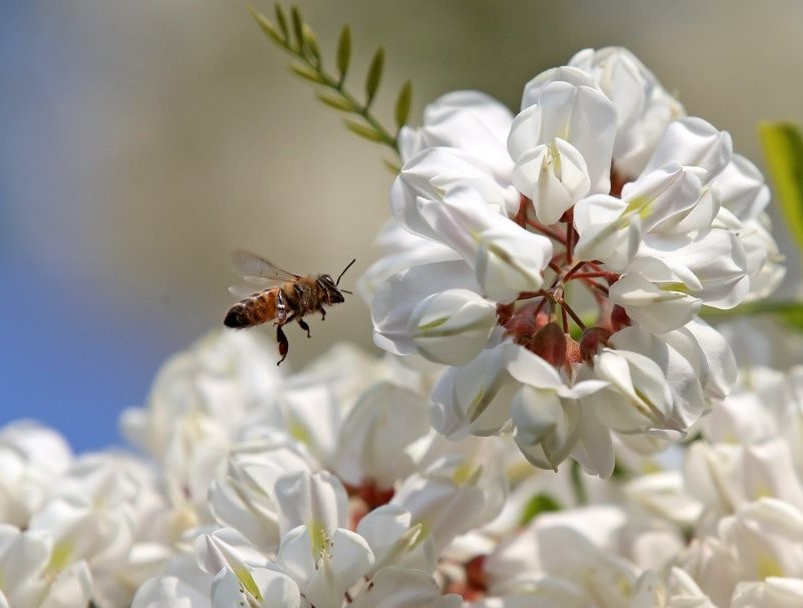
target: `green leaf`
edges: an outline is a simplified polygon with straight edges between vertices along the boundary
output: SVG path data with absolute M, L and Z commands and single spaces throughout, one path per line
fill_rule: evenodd
M 741 305 L 731 310 L 724 310 L 708 308 L 704 309 L 703 313 L 704 318 L 716 320 L 729 318 L 742 315 L 751 316 L 766 314 L 770 314 L 775 316 L 797 329 L 803 331 L 803 303 L 792 301 L 759 301 Z
M 341 31 L 336 51 L 337 55 L 336 59 L 339 78 L 339 84 L 342 84 L 345 79 L 351 59 L 351 37 L 349 25 L 345 25 Z
M 803 136 L 799 127 L 790 123 L 771 123 L 767 122 L 760 125 L 759 130 L 764 152 L 781 209 L 786 220 L 789 229 L 799 246 L 803 251 Z
M 387 159 L 383 159 L 383 163 L 385 166 L 392 174 L 397 175 L 401 172 L 401 167 L 398 162 L 391 161 Z
M 325 84 L 326 82 L 319 72 L 313 68 L 303 65 L 291 65 L 290 69 L 299 76 L 304 79 L 317 84 Z
M 383 140 L 382 134 L 373 127 L 359 123 L 346 119 L 344 122 L 349 130 L 362 137 L 371 141 L 382 142 Z
M 280 4 L 276 4 L 274 8 L 275 8 L 275 12 L 276 20 L 284 42 L 287 43 L 289 36 L 289 32 L 287 24 L 287 20 L 283 9 Z
M 327 105 L 336 109 L 347 112 L 355 112 L 356 108 L 350 101 L 338 93 L 333 93 L 321 92 L 317 94 L 318 99 Z
M 530 498 L 523 510 L 520 522 L 523 526 L 529 524 L 534 518 L 543 513 L 557 511 L 561 510 L 561 505 L 553 498 L 547 494 L 539 493 Z
M 803 331 L 803 304 L 795 303 L 793 306 L 791 305 L 783 310 L 776 312 L 776 315 L 780 317 L 785 322 L 800 331 Z
M 292 29 L 299 53 L 303 53 L 305 46 L 304 48 L 303 20 L 297 7 L 293 6 L 291 9 L 291 15 Z
M 320 68 L 321 64 L 321 59 L 319 47 L 314 31 L 305 23 L 302 27 L 302 33 L 304 41 L 304 48 L 306 56 L 310 59 L 311 64 L 317 68 Z
M 394 113 L 397 129 L 401 129 L 407 122 L 411 108 L 412 94 L 412 85 L 410 80 L 408 80 L 403 85 L 398 95 Z
M 366 88 L 366 100 L 365 105 L 366 109 L 370 106 L 377 92 L 382 76 L 384 65 L 384 50 L 380 46 L 375 53 L 370 64 L 366 79 L 365 90 Z
M 280 33 L 270 21 L 264 16 L 255 11 L 254 9 L 249 7 L 250 12 L 264 33 L 275 42 L 280 45 L 285 45 L 285 40 Z

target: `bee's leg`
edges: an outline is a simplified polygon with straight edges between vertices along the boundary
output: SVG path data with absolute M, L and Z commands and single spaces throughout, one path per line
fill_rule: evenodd
M 299 318 L 298 317 L 297 322 L 302 329 L 306 331 L 308 339 L 309 338 L 311 337 L 310 333 L 310 329 L 308 325 L 303 319 Z
M 322 316 L 322 321 L 325 320 L 326 312 L 323 306 L 319 306 L 318 309 Z
M 276 299 L 276 319 L 277 323 L 282 324 L 287 322 L 287 306 L 283 292 L 279 289 Z
M 287 355 L 289 348 L 289 342 L 282 328 L 282 325 L 277 325 L 277 340 L 279 348 L 279 354 L 281 355 L 281 359 L 277 362 L 277 366 L 281 364 L 285 359 Z

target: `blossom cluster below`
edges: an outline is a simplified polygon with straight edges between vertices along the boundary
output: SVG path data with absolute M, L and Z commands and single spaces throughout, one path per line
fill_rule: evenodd
M 429 427 L 427 390 L 433 374 L 400 365 L 396 358 L 377 359 L 341 345 L 301 372 L 284 376 L 275 369 L 272 344 L 253 333 L 215 332 L 165 363 L 145 407 L 128 410 L 121 421 L 126 434 L 145 454 L 106 452 L 74 456 L 58 433 L 31 423 L 17 423 L 0 430 L 0 606 L 190 607 L 273 606 L 305 607 L 380 606 L 495 608 L 542 607 L 798 606 L 803 599 L 803 438 L 801 432 L 803 368 L 784 373 L 755 367 L 701 425 L 699 439 L 658 458 L 646 457 L 617 442 L 617 473 L 609 480 L 581 475 L 569 466 L 555 472 L 532 468 L 509 437 L 446 439 Z

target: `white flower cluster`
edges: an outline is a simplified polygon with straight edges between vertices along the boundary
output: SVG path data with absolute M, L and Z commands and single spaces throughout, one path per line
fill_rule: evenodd
M 403 166 L 390 194 L 394 218 L 378 240 L 386 254 L 362 278 L 361 291 L 371 304 L 376 344 L 392 354 L 421 356 L 445 367 L 431 393 L 435 429 L 451 438 L 511 434 L 526 458 L 538 467 L 553 469 L 570 457 L 589 473 L 605 477 L 613 473 L 616 441 L 644 453 L 686 436 L 690 427 L 733 386 L 736 368 L 726 340 L 697 316 L 703 307 L 726 309 L 769 294 L 784 276 L 777 248 L 767 229 L 768 189 L 755 165 L 732 151 L 731 137 L 700 118 L 686 117 L 681 106 L 631 53 L 621 48 L 581 51 L 565 66 L 545 71 L 525 85 L 521 110 L 515 117 L 497 101 L 474 91 L 447 94 L 426 109 L 423 128 L 402 130 Z
M 275 366 L 274 347 L 257 333 L 217 331 L 164 364 L 145 406 L 124 412 L 121 428 L 142 454 L 108 452 L 75 456 L 58 433 L 23 421 L 0 428 L 0 608 L 202 608 L 261 607 L 316 608 L 783 608 L 803 605 L 803 367 L 784 373 L 753 366 L 740 374 L 725 338 L 697 317 L 702 307 L 728 308 L 771 292 L 784 273 L 764 215 L 769 193 L 755 167 L 731 151 L 729 136 L 701 120 L 683 117 L 681 107 L 630 53 L 616 48 L 578 53 L 567 66 L 548 71 L 528 83 L 518 116 L 477 92 L 449 94 L 427 109 L 424 128 L 402 132 L 405 164 L 391 191 L 394 219 L 380 239 L 388 253 L 363 277 L 362 290 L 371 299 L 376 342 L 392 354 L 378 361 L 348 346 L 339 346 L 298 374 L 285 375 Z
M 58 434 L 33 424 L 16 423 L 0 430 L 0 607 L 197 608 L 243 606 L 453 608 L 774 607 L 799 606 L 803 600 L 803 368 L 786 374 L 755 369 L 702 424 L 700 438 L 659 461 L 617 446 L 618 474 L 607 480 L 579 475 L 567 466 L 554 473 L 529 466 L 510 437 L 449 441 L 431 430 L 427 421 L 429 374 L 401 367 L 395 359 L 374 360 L 347 346 L 338 347 L 302 372 L 284 377 L 275 370 L 272 345 L 252 333 L 225 332 L 213 334 L 169 361 L 157 377 L 147 407 L 126 412 L 122 427 L 148 455 L 136 456 L 107 452 L 74 457 Z

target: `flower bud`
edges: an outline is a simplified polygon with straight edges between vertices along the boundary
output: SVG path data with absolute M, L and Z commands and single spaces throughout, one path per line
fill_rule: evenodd
M 496 306 L 468 289 L 451 289 L 430 295 L 419 302 L 414 308 L 408 322 L 408 331 L 418 352 L 429 360 L 442 364 L 457 365 L 468 363 L 483 349 L 496 322 Z
M 543 269 L 548 263 L 552 255 L 551 241 L 541 236 L 523 230 L 511 221 L 503 220 L 494 224 L 479 235 L 479 248 L 476 255 L 475 268 L 477 279 L 489 299 L 501 302 L 510 302 L 523 292 L 537 291 L 543 283 Z
M 523 154 L 517 163 L 512 176 L 512 181 L 519 191 L 532 200 L 536 215 L 539 221 L 547 225 L 555 224 L 566 211 L 589 192 L 590 184 L 586 163 L 579 151 L 563 139 L 557 138 L 551 143 L 540 145 Z
M 567 354 L 567 343 L 566 336 L 563 331 L 556 323 L 552 322 L 547 324 L 536 333 L 529 345 L 528 349 L 549 363 L 554 367 L 558 368 L 565 363 Z
M 610 331 L 601 327 L 592 327 L 583 332 L 579 345 L 581 359 L 585 361 L 589 361 L 605 346 L 607 346 L 607 342 L 611 335 Z

